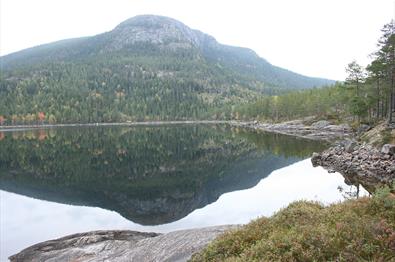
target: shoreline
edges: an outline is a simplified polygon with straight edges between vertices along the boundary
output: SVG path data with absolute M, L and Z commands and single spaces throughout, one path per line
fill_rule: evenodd
M 323 120 L 314 122 L 311 125 L 307 124 L 302 120 L 295 120 L 291 121 L 277 123 L 263 123 L 256 121 L 244 122 L 240 121 L 233 124 L 233 125 L 255 130 L 260 130 L 298 137 L 306 139 L 319 141 L 323 141 L 331 143 L 341 140 L 354 138 L 355 135 L 350 126 L 345 124 L 339 125 L 334 125 L 327 121 Z
M 386 122 L 382 122 L 373 127 L 368 128 L 357 136 L 353 138 L 341 141 L 332 145 L 322 152 L 313 154 L 311 159 L 313 166 L 321 166 L 329 172 L 338 172 L 342 174 L 347 184 L 361 185 L 372 194 L 378 187 L 386 185 L 391 187 L 395 180 L 395 131 L 394 127 Z
M 380 150 L 368 144 L 361 144 L 354 141 L 346 141 L 348 142 L 334 146 L 333 146 L 320 153 L 313 153 L 311 160 L 314 167 L 321 166 L 329 172 L 338 172 L 344 177 L 346 184 L 359 186 L 361 185 L 371 194 L 375 192 L 379 187 L 386 186 L 391 187 L 395 181 L 395 145 L 387 144 L 383 145 L 382 149 Z
M 309 125 L 301 120 L 297 120 L 273 124 L 254 121 L 237 121 L 233 120 L 221 121 L 200 120 L 198 121 L 160 121 L 117 123 L 101 123 L 15 126 L 8 126 L 5 131 L 18 131 L 46 128 L 73 127 L 118 126 L 151 126 L 185 124 L 227 124 L 231 126 L 276 133 L 309 139 L 330 142 L 328 149 L 320 153 L 314 153 L 312 160 L 314 166 L 322 166 L 330 172 L 336 171 L 342 174 L 347 182 L 360 184 L 368 188 L 374 184 L 387 184 L 388 181 L 378 181 L 378 177 L 371 177 L 371 173 L 381 170 L 380 175 L 390 173 L 395 175 L 395 169 L 388 169 L 395 164 L 395 155 L 391 151 L 384 153 L 374 148 L 359 144 L 350 139 L 357 139 L 356 135 L 348 125 L 333 125 L 327 121 L 316 121 Z M 200 251 L 218 236 L 230 230 L 238 228 L 240 225 L 224 225 L 205 228 L 197 228 L 170 232 L 165 234 L 140 232 L 124 230 L 115 231 L 111 230 L 93 231 L 66 236 L 56 239 L 38 243 L 25 249 L 10 257 L 11 261 L 40 261 L 31 259 L 38 258 L 85 259 L 87 254 L 92 255 L 92 249 L 101 250 L 106 246 L 106 253 L 98 252 L 91 258 L 96 259 L 103 255 L 114 259 L 135 257 L 142 261 L 150 261 L 157 258 L 161 259 L 176 258 L 180 261 L 186 261 L 194 254 Z M 368 164 L 374 160 L 374 164 L 378 160 L 384 163 L 380 169 L 371 170 Z M 336 146 L 334 142 L 345 139 L 349 139 Z M 69 241 L 78 243 L 78 247 L 71 246 Z M 347 161 L 351 163 L 351 167 L 346 165 Z M 166 246 L 167 241 L 173 244 Z M 364 183 L 366 179 L 370 183 Z M 48 250 L 43 253 L 42 249 Z M 364 168 L 360 169 L 361 164 Z M 89 259 L 85 261 L 94 261 Z M 1 127 L 0 131 L 4 131 Z
M 57 128 L 66 127 L 85 127 L 108 126 L 138 126 L 153 125 L 151 126 L 160 125 L 168 125 L 191 124 L 224 124 L 232 122 L 231 120 L 179 120 L 175 121 L 152 121 L 130 122 L 117 122 L 95 123 L 80 123 L 58 124 L 45 124 L 23 125 L 16 125 L 0 126 L 0 132 L 13 131 L 21 131 L 37 129 Z
M 312 140 L 324 141 L 329 143 L 342 139 L 348 139 L 353 137 L 354 135 L 351 128 L 347 125 L 334 125 L 327 121 L 317 121 L 309 125 L 305 124 L 302 120 L 297 120 L 277 123 L 273 123 L 253 121 L 225 120 L 177 120 L 173 121 L 152 121 L 130 122 L 98 123 L 82 123 L 60 124 L 46 124 L 24 125 L 0 126 L 0 132 L 5 132 L 24 131 L 42 129 L 62 128 L 73 127 L 101 127 L 122 126 L 126 127 L 145 126 L 179 125 L 210 124 L 227 124 L 232 126 L 281 134 Z

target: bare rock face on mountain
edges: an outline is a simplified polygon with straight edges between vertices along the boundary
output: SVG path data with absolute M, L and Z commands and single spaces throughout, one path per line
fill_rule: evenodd
M 162 48 L 166 48 L 173 49 L 182 48 L 186 49 L 191 48 L 202 48 L 206 45 L 214 46 L 218 45 L 214 38 L 197 30 L 191 29 L 182 23 L 174 19 L 162 16 L 142 15 L 127 20 L 117 26 L 109 35 L 110 40 L 108 44 L 109 48 L 115 50 L 119 49 L 140 43 L 148 43 L 160 46 Z
M 86 233 L 76 234 L 53 240 L 43 242 L 27 248 L 19 253 L 10 257 L 11 262 L 25 262 L 58 261 L 56 262 L 69 261 L 89 262 L 98 261 L 137 261 L 141 262 L 148 261 L 186 261 L 195 253 L 202 249 L 217 236 L 225 231 L 235 228 L 237 226 L 218 226 L 212 227 L 171 232 L 166 234 L 147 233 L 132 231 L 95 231 Z

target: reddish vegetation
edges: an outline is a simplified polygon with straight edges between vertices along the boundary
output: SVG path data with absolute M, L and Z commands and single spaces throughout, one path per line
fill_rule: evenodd
M 38 115 L 38 119 L 41 121 L 39 122 L 43 122 L 45 118 L 45 113 L 43 112 L 39 112 Z
M 39 130 L 38 135 L 38 140 L 43 141 L 41 140 L 45 140 L 48 136 L 47 132 L 44 130 Z

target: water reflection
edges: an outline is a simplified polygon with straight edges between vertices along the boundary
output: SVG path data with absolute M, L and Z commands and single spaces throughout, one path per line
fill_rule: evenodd
M 215 201 L 224 193 L 252 187 L 274 170 L 291 164 L 308 156 L 313 152 L 322 149 L 322 144 L 282 135 L 267 133 L 257 133 L 221 126 L 182 126 L 68 128 L 5 133 L 5 137 L 0 142 L 0 189 L 35 198 L 68 204 L 100 207 L 117 212 L 129 220 L 144 225 L 156 225 L 173 222 L 186 216 L 196 209 L 201 208 Z
M 342 200 L 342 193 L 337 190 L 339 186 L 347 191 L 351 190 L 344 182 L 343 177 L 339 173 L 328 174 L 323 168 L 313 168 L 309 159 L 307 159 L 275 171 L 252 188 L 223 194 L 217 201 L 194 211 L 182 219 L 167 224 L 152 226 L 145 226 L 134 223 L 122 217 L 118 213 L 98 208 L 66 205 L 30 198 L 0 190 L 0 198 L 2 211 L 0 215 L 0 261 L 5 261 L 7 257 L 18 252 L 22 249 L 36 243 L 74 233 L 97 230 L 125 229 L 143 231 L 165 232 L 182 229 L 224 224 L 236 224 L 247 223 L 252 219 L 262 215 L 269 216 L 291 202 L 300 199 L 320 201 L 327 204 Z

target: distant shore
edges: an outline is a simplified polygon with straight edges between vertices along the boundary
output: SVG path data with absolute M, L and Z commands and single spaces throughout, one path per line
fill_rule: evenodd
M 46 124 L 24 125 L 0 126 L 0 132 L 22 131 L 38 129 L 70 127 L 122 126 L 150 126 L 171 125 L 194 124 L 228 124 L 232 126 L 281 134 L 304 138 L 306 139 L 332 142 L 340 139 L 349 138 L 353 136 L 351 128 L 347 125 L 334 125 L 327 121 L 321 120 L 308 125 L 302 120 L 296 120 L 278 123 L 270 123 L 254 121 L 224 120 L 177 120 L 173 121 L 152 121 L 130 122 L 100 123 L 81 123 L 59 124 Z
M 81 123 L 59 124 L 45 124 L 23 125 L 14 125 L 0 126 L 0 131 L 21 131 L 35 129 L 51 128 L 70 127 L 84 127 L 107 126 L 133 126 L 156 125 L 164 125 L 187 124 L 231 124 L 237 122 L 232 120 L 182 120 L 178 121 L 149 121 L 131 122 L 97 123 Z

